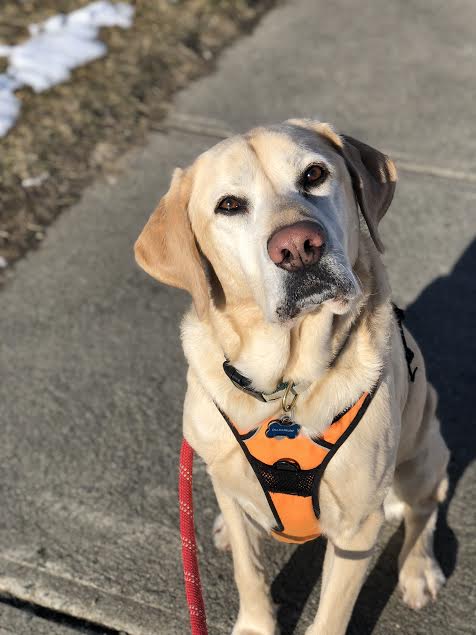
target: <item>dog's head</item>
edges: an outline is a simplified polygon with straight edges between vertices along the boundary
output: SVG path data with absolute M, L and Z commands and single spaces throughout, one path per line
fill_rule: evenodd
M 162 199 L 137 240 L 135 248 L 136 258 L 142 268 L 160 281 L 190 291 L 200 319 L 206 315 L 211 297 L 218 307 L 227 302 L 242 304 L 251 300 L 258 304 L 269 321 L 286 322 L 304 313 L 312 311 L 325 302 L 337 313 L 343 313 L 361 289 L 352 269 L 357 257 L 360 236 L 359 207 L 376 247 L 382 252 L 382 246 L 378 233 L 378 224 L 391 203 L 396 183 L 396 167 L 385 155 L 355 139 L 337 134 L 327 124 L 306 120 L 290 120 L 281 125 L 256 129 L 246 134 L 225 140 L 204 153 L 187 170 L 176 170 L 169 191 Z

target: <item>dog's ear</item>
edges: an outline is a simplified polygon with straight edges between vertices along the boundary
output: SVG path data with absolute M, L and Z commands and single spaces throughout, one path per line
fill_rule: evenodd
M 371 236 L 378 250 L 383 254 L 384 248 L 378 232 L 378 225 L 389 207 L 393 198 L 397 179 L 397 173 L 395 165 L 386 155 L 358 140 L 346 135 L 339 135 L 343 142 L 342 151 L 352 181 L 353 187 L 358 203 L 367 225 Z
M 371 236 L 378 250 L 383 253 L 384 248 L 378 232 L 378 224 L 385 214 L 393 198 L 397 180 L 397 171 L 393 162 L 384 154 L 362 142 L 349 136 L 336 133 L 330 124 L 309 120 L 290 120 L 289 123 L 313 130 L 323 137 L 343 156 L 352 180 L 353 187 L 360 209 L 368 227 Z
M 192 185 L 192 171 L 175 169 L 169 191 L 161 199 L 158 206 L 149 219 L 136 242 L 134 247 L 136 262 L 151 276 L 166 284 L 186 290 L 191 294 L 199 319 L 203 319 L 207 313 L 209 302 L 209 295 L 207 279 L 187 211 Z

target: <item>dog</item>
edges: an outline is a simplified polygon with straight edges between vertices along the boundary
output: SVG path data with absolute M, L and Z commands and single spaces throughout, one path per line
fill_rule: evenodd
M 149 274 L 163 283 L 189 291 L 193 302 L 182 323 L 181 338 L 189 366 L 183 420 L 184 436 L 206 463 L 221 512 L 215 523 L 215 542 L 219 548 L 231 548 L 240 604 L 232 635 L 272 635 L 277 626 L 260 559 L 258 540 L 266 534 L 288 542 L 304 542 L 321 534 L 327 538 L 319 610 L 306 635 L 344 635 L 386 513 L 404 518 L 405 538 L 399 558 L 399 585 L 406 605 L 417 610 L 435 598 L 445 579 L 432 550 L 438 505 L 446 496 L 449 452 L 442 437 L 436 412 L 437 394 L 426 378 L 422 354 L 393 306 L 387 275 L 379 253 L 383 251 L 378 225 L 392 201 L 398 175 L 391 159 L 361 141 L 337 133 L 330 125 L 314 120 L 289 120 L 277 126 L 260 127 L 222 141 L 198 157 L 190 167 L 175 170 L 170 187 L 135 243 L 136 262 Z

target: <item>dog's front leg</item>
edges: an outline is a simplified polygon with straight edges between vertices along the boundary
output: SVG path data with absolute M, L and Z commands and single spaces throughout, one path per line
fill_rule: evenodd
M 228 536 L 233 556 L 235 581 L 238 589 L 240 604 L 239 615 L 231 635 L 273 635 L 275 631 L 275 620 L 272 606 L 262 567 L 259 560 L 259 538 L 256 531 L 246 519 L 242 511 L 235 500 L 221 490 L 219 484 L 213 480 L 216 496 L 227 528 Z
M 357 597 L 362 585 L 368 566 L 383 520 L 383 512 L 378 511 L 368 517 L 361 525 L 357 533 L 349 537 L 344 534 L 334 541 L 328 540 L 326 556 L 325 573 L 322 584 L 319 607 L 314 623 L 306 630 L 306 635 L 344 635 Z

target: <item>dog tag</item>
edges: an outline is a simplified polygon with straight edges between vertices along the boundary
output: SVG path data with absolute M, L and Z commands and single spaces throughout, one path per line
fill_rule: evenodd
M 269 438 L 282 439 L 286 438 L 290 439 L 294 439 L 298 436 L 301 425 L 294 423 L 286 414 L 280 419 L 274 420 L 269 423 L 265 435 Z

